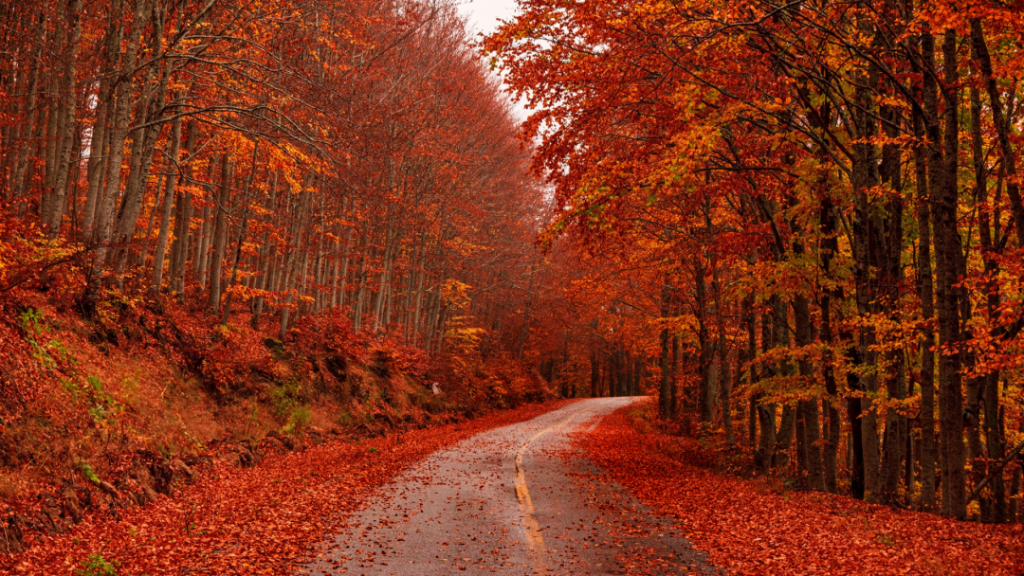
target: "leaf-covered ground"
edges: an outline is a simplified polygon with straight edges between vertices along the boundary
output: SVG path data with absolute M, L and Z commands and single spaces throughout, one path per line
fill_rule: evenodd
M 606 417 L 593 431 L 575 437 L 576 446 L 658 513 L 678 519 L 681 532 L 714 564 L 735 575 L 957 575 L 1020 576 L 1024 571 L 1024 525 L 998 526 L 953 521 L 935 515 L 890 509 L 846 497 L 811 492 L 779 491 L 762 482 L 720 475 L 687 463 L 687 456 L 696 453 L 697 447 L 684 445 L 692 441 L 651 431 L 640 433 L 636 420 L 623 409 Z M 642 555 L 631 554 L 623 558 L 631 575 L 647 573 Z
M 565 404 L 566 400 L 519 407 L 466 422 L 395 434 L 360 442 L 333 441 L 309 450 L 272 457 L 256 468 L 240 469 L 218 463 L 195 484 L 181 491 L 174 499 L 164 498 L 148 506 L 125 509 L 119 518 L 89 516 L 70 533 L 54 537 L 36 537 L 27 553 L 15 556 L 0 556 L 0 573 L 65 575 L 81 568 L 88 556 L 99 554 L 106 560 L 119 563 L 118 576 L 200 574 L 291 575 L 299 561 L 376 488 L 385 484 L 405 467 L 439 449 L 489 429 L 527 420 Z

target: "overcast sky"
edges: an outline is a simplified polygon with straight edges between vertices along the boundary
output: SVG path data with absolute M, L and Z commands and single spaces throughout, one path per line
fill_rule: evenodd
M 509 19 L 516 13 L 516 0 L 460 0 L 460 10 L 467 18 L 472 28 L 479 32 L 489 33 L 496 28 L 498 19 Z
M 516 0 L 460 0 L 459 9 L 467 18 L 472 36 L 476 37 L 477 32 L 490 33 L 498 27 L 498 19 L 510 20 L 516 13 Z M 514 107 L 516 113 L 520 121 L 525 120 L 530 113 L 518 102 Z

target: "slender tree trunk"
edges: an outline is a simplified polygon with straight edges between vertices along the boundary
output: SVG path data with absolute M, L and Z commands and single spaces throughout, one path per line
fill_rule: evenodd
M 989 98 L 989 103 L 994 126 L 999 144 L 1001 165 L 1006 181 L 1006 189 L 1019 247 L 1024 247 L 1024 206 L 1020 193 L 1020 185 L 1016 177 L 1016 155 L 1009 136 L 1010 127 L 1006 120 L 1001 90 L 995 79 L 990 55 L 985 38 L 981 21 L 976 18 L 971 20 L 972 53 L 978 64 Z
M 699 392 L 701 435 L 705 434 L 705 429 L 711 425 L 714 399 L 711 388 L 712 368 L 714 348 L 709 333 L 707 286 L 704 266 L 702 262 L 695 260 L 693 264 L 695 288 L 695 302 L 698 327 L 699 363 Z
M 755 315 L 753 293 L 748 293 L 741 302 L 741 313 L 743 328 L 746 335 L 746 344 L 741 350 L 738 363 L 740 367 L 749 365 L 754 359 L 756 355 L 756 319 Z M 755 371 L 752 366 L 747 369 L 747 391 L 749 395 L 747 415 L 747 422 L 748 432 L 747 445 L 753 452 L 757 439 L 757 426 L 756 403 L 753 391 Z M 742 374 L 738 368 L 737 382 Z
M 840 402 L 834 366 L 835 360 L 831 352 L 826 352 L 822 362 L 822 369 L 827 398 L 823 398 L 823 409 L 828 421 L 828 425 L 823 454 L 823 465 L 825 489 L 833 494 L 838 491 L 838 469 L 837 454 L 840 442 L 841 426 L 838 407 Z M 820 262 L 823 276 L 831 283 L 834 278 L 832 263 L 839 250 L 838 243 L 836 218 L 832 198 L 826 195 L 822 200 L 819 218 L 822 238 Z M 821 298 L 820 338 L 825 347 L 831 347 L 833 343 L 832 310 L 832 299 L 834 295 L 841 298 L 842 294 L 835 288 L 829 288 L 823 291 Z
M 934 317 L 934 306 L 932 276 L 930 191 L 928 178 L 929 151 L 924 144 L 914 148 L 915 161 L 917 234 L 918 238 L 916 266 L 918 296 L 921 304 L 922 325 L 919 330 L 918 347 L 920 358 L 920 369 L 921 407 L 919 413 L 921 432 L 921 447 L 918 455 L 921 487 L 919 499 L 917 503 L 918 508 L 927 511 L 934 510 L 936 506 L 936 456 L 934 415 L 935 409 L 935 372 L 933 347 L 935 343 L 934 331 L 931 327 L 931 321 Z M 916 112 L 913 118 L 916 137 L 923 141 L 925 137 L 924 119 Z
M 111 96 L 115 102 L 110 122 L 110 156 L 106 188 L 98 205 L 95 225 L 97 246 L 94 252 L 92 265 L 83 301 L 83 308 L 91 313 L 99 299 L 101 290 L 114 231 L 114 210 L 121 182 L 122 165 L 131 109 L 131 72 L 135 69 L 142 31 L 146 24 L 149 3 L 145 0 L 139 0 L 135 6 L 135 11 L 122 65 L 120 69 L 122 78 Z
M 62 126 L 61 145 L 57 154 L 56 173 L 53 187 L 52 204 L 45 222 L 50 238 L 56 238 L 59 234 L 67 200 L 68 180 L 75 139 L 77 94 L 76 85 L 76 68 L 82 33 L 81 14 L 84 0 L 71 0 L 67 5 L 66 23 L 70 30 L 68 49 L 64 55 L 65 60 L 63 90 L 64 106 L 63 110 L 64 120 Z
M 730 447 L 735 446 L 735 438 L 733 428 L 731 409 L 731 392 L 732 378 L 730 370 L 724 304 L 719 267 L 715 266 L 713 270 L 712 290 L 715 303 L 718 338 L 717 353 L 718 351 L 720 369 L 719 390 L 723 427 L 726 434 L 726 439 Z
M 45 14 L 38 8 L 33 15 L 37 20 L 34 35 L 34 43 L 35 49 L 31 58 L 32 63 L 30 68 L 25 109 L 26 115 L 25 123 L 21 130 L 23 136 L 19 148 L 14 166 L 14 175 L 12 187 L 12 196 L 16 198 L 23 198 L 26 194 L 26 178 L 29 166 L 29 154 L 33 138 L 33 130 L 37 125 L 38 114 L 37 103 L 39 92 L 39 81 L 43 66 L 42 57 L 43 38 L 45 29 L 44 22 Z M 24 207 L 24 202 L 19 204 Z
M 755 466 L 766 474 L 770 473 L 776 448 L 777 432 L 776 424 L 777 408 L 774 403 L 764 402 L 763 394 L 757 394 L 756 399 L 760 436 L 757 450 L 755 454 Z M 762 355 L 770 352 L 775 346 L 775 331 L 772 326 L 775 318 L 775 313 L 762 315 Z M 776 369 L 774 364 L 765 362 L 761 368 L 761 379 L 770 378 L 776 375 Z M 769 297 L 769 307 L 773 310 L 782 305 L 779 296 L 774 294 Z
M 663 326 L 660 335 L 661 350 L 660 361 L 661 374 L 659 400 L 660 414 L 663 419 L 668 420 L 672 418 L 671 394 L 670 339 L 670 334 L 667 326 Z M 661 308 L 663 321 L 668 318 L 671 296 L 671 289 L 666 280 L 662 287 L 662 304 Z
M 181 135 L 181 118 L 179 117 L 173 122 L 170 137 L 170 143 L 171 147 L 166 177 L 166 189 L 164 195 L 158 239 L 154 257 L 150 293 L 152 297 L 156 297 L 161 291 L 164 266 L 169 233 L 171 212 L 175 202 L 175 198 Z M 186 147 L 189 162 L 191 162 L 196 140 L 196 131 L 194 123 L 190 122 L 188 140 Z
M 216 209 L 215 230 L 213 240 L 214 246 L 210 268 L 210 283 L 209 306 L 215 313 L 219 312 L 222 295 L 222 285 L 223 263 L 228 241 L 231 198 L 231 187 L 234 171 L 234 164 L 229 155 L 225 154 L 222 159 L 219 200 Z

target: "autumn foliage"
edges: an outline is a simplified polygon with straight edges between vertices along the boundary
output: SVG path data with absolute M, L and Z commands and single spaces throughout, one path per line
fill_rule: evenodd
M 366 436 L 432 425 L 552 397 L 546 382 L 527 363 L 538 347 L 528 341 L 539 285 L 532 278 L 548 267 L 535 240 L 548 205 L 540 182 L 528 172 L 530 149 L 520 144 L 512 109 L 471 44 L 455 3 L 396 0 L 182 2 L 177 0 L 0 1 L 0 274 L 0 553 L 18 552 L 37 534 L 61 533 L 79 519 L 69 503 L 77 490 L 86 508 L 114 509 L 151 501 L 137 464 L 156 472 L 173 462 L 226 444 L 250 452 L 269 434 L 287 439 L 340 430 Z
M 602 461 L 615 470 L 650 468 L 658 491 L 681 498 L 677 507 L 637 480 L 622 480 L 667 511 L 693 522 L 692 488 L 667 473 L 678 473 L 737 506 L 740 497 L 795 515 L 771 490 L 778 483 L 810 491 L 793 502 L 864 546 L 865 567 L 925 569 L 907 558 L 916 543 L 934 550 L 942 566 L 959 561 L 1009 568 L 977 554 L 1001 554 L 1011 529 L 964 527 L 950 519 L 1009 525 L 1024 518 L 1024 207 L 1018 162 L 1023 145 L 1024 4 L 1020 1 L 518 0 L 519 13 L 487 37 L 471 39 L 453 0 L 217 0 L 0 0 L 0 514 L 0 554 L 23 546 L 3 530 L 31 517 L 37 529 L 57 533 L 67 516 L 45 494 L 80 489 L 103 502 L 154 500 L 127 476 L 139 461 L 158 468 L 221 443 L 249 451 L 269 437 L 290 442 L 308 428 L 369 435 L 427 425 L 550 397 L 656 394 L 661 427 L 712 450 L 684 449 L 688 458 L 727 458 L 734 473 L 764 476 L 764 489 L 691 470 L 661 452 L 673 438 L 637 435 L 614 418 L 589 446 L 632 441 L 638 450 Z M 708 531 L 693 538 L 723 564 L 753 573 L 767 569 Z M 822 549 L 800 560 L 851 574 L 854 565 Z M 533 113 L 520 125 L 488 64 Z M 775 543 L 790 550 L 808 534 L 786 524 Z M 936 543 L 961 537 L 984 544 L 979 552 Z M 754 527 L 744 520 L 734 529 L 751 543 Z M 164 503 L 168 516 L 181 519 L 180 503 Z M 248 480 L 225 489 L 258 490 Z
M 523 0 L 517 17 L 486 38 L 482 46 L 512 88 L 536 109 L 525 125 L 524 138 L 538 141 L 533 168 L 553 186 L 557 204 L 543 236 L 552 253 L 567 262 L 565 297 L 575 313 L 558 325 L 561 372 L 594 394 L 658 390 L 662 417 L 679 421 L 689 433 L 720 438 L 725 449 L 746 451 L 759 472 L 785 475 L 803 487 L 998 524 L 1019 518 L 1024 420 L 1022 382 L 1024 205 L 1020 194 L 1022 5 L 1018 2 L 901 1 L 817 2 L 650 0 L 578 2 Z

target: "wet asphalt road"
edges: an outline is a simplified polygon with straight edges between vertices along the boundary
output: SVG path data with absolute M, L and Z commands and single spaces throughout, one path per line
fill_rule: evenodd
M 602 575 L 625 574 L 627 564 L 636 564 L 649 574 L 700 574 L 713 572 L 674 528 L 671 520 L 657 517 L 580 454 L 570 453 L 570 434 L 592 428 L 600 417 L 639 399 L 635 398 L 608 398 L 581 401 L 522 423 L 483 433 L 437 453 L 406 471 L 351 516 L 340 533 L 321 547 L 314 562 L 304 567 L 298 574 L 325 575 L 443 575 L 465 573 L 516 575 Z

